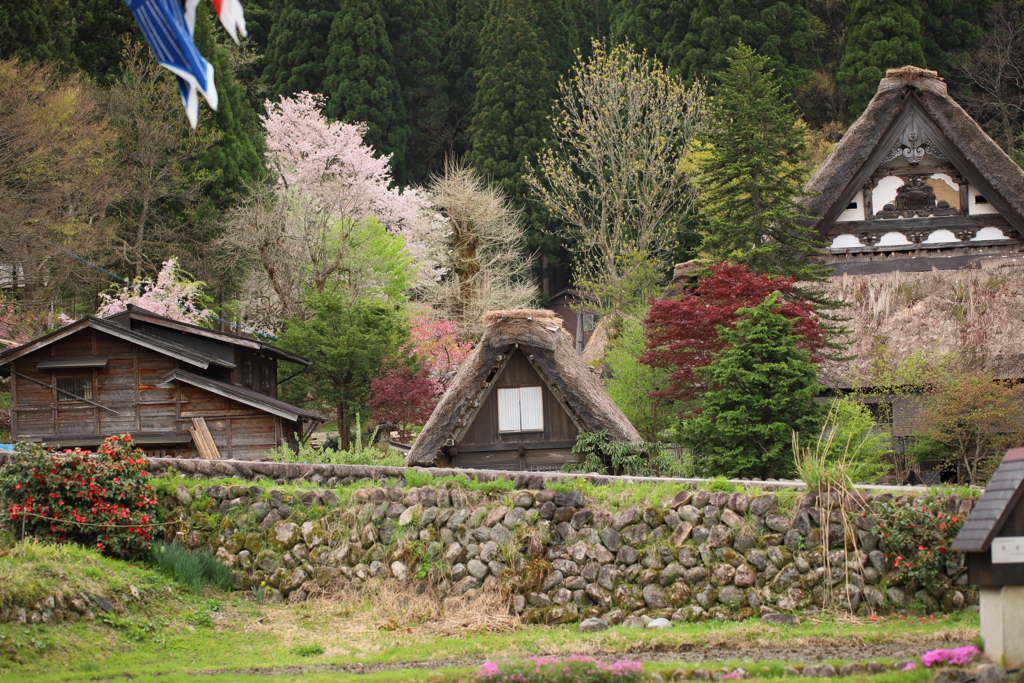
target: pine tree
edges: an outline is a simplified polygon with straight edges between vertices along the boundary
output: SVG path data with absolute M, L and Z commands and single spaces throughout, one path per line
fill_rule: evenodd
M 79 68 L 100 83 L 110 85 L 120 72 L 121 56 L 125 39 L 141 42 L 143 37 L 123 0 L 72 0 L 68 3 L 74 18 L 71 50 Z
M 816 369 L 805 352 L 797 348 L 800 338 L 793 335 L 793 322 L 778 312 L 780 295 L 776 292 L 756 307 L 740 309 L 736 312 L 746 318 L 736 323 L 735 329 L 722 331 L 722 338 L 728 344 L 702 374 L 711 388 L 702 395 L 702 412 L 681 424 L 679 432 L 683 445 L 693 451 L 697 468 L 702 476 L 754 477 L 763 478 L 787 476 L 793 474 L 792 432 L 814 436 L 820 428 L 823 409 L 813 398 L 821 389 L 816 382 Z
M 922 6 L 916 3 L 908 3 L 897 0 L 851 0 L 847 23 L 849 28 L 844 59 L 836 74 L 837 83 L 850 101 L 849 113 L 851 120 L 859 116 L 876 91 L 879 80 L 884 77 L 886 69 L 912 65 L 927 68 L 922 42 Z
M 331 26 L 328 42 L 330 46 L 324 89 L 328 102 L 325 111 L 328 117 L 349 122 L 365 122 L 368 127 L 366 142 L 381 152 L 392 155 L 391 164 L 397 175 L 403 176 L 408 134 L 405 109 L 393 63 L 393 49 L 387 34 L 383 0 L 343 0 Z
M 448 126 L 450 137 L 450 150 L 454 157 L 462 157 L 469 148 L 468 128 L 477 87 L 480 47 L 479 37 L 489 0 L 451 0 L 451 27 L 445 35 L 442 67 L 447 85 L 447 94 L 449 103 Z
M 486 177 L 494 179 L 503 192 L 521 204 L 529 192 L 524 179 L 528 163 L 539 155 L 548 126 L 546 119 L 554 96 L 554 78 L 545 58 L 546 46 L 539 36 L 535 17 L 527 0 L 491 0 L 486 19 L 480 34 L 481 45 L 478 87 L 474 101 L 472 119 L 468 131 L 472 146 L 467 155 L 467 162 Z M 526 205 L 529 247 L 536 247 L 546 243 L 543 229 L 545 214 L 537 204 Z
M 950 59 L 953 54 L 967 51 L 976 47 L 985 33 L 984 27 L 987 12 L 992 4 L 991 0 L 928 0 L 921 18 L 922 34 L 922 46 L 928 67 L 937 71 L 942 75 L 950 75 Z
M 698 78 L 710 78 L 724 70 L 736 45 L 740 42 L 750 46 L 768 60 L 768 64 L 781 80 L 785 92 L 791 92 L 808 78 L 814 38 L 812 19 L 805 0 L 783 3 L 771 0 L 691 0 L 692 9 L 686 22 L 686 31 L 681 40 L 672 35 L 663 45 L 661 57 L 667 61 L 671 71 L 691 80 Z
M 218 209 L 225 209 L 247 193 L 249 188 L 267 174 L 262 160 L 264 145 L 257 114 L 249 105 L 243 88 L 233 76 L 228 49 L 214 40 L 214 32 L 220 29 L 213 24 L 216 20 L 208 3 L 203 3 L 198 7 L 194 42 L 215 69 L 215 80 L 219 101 L 218 110 L 202 124 L 217 132 L 219 138 L 196 160 L 195 169 L 203 169 L 212 176 L 206 192 Z
M 446 152 L 450 149 L 451 135 L 448 125 L 448 96 L 442 66 L 441 52 L 445 33 L 449 24 L 446 3 L 442 0 L 387 0 L 388 13 L 387 31 L 393 50 L 393 61 L 396 79 L 399 86 L 409 132 L 404 169 L 396 169 L 396 179 L 401 185 L 421 184 L 442 168 Z
M 41 63 L 59 62 L 62 71 L 73 71 L 77 65 L 70 50 L 73 25 L 70 9 L 65 0 L 23 0 L 0 4 L 0 58 L 14 58 Z
M 690 17 L 695 0 L 634 0 L 630 2 L 616 2 L 611 5 L 610 28 L 611 36 L 616 43 L 630 43 L 639 49 L 658 56 L 667 55 L 670 45 L 681 42 L 688 31 Z M 670 64 L 674 71 L 678 71 L 676 64 Z
M 726 260 L 747 265 L 756 273 L 793 276 L 800 280 L 824 279 L 824 269 L 808 262 L 808 257 L 818 252 L 821 245 L 794 201 L 801 193 L 807 177 L 807 152 L 803 131 L 790 104 L 781 92 L 781 81 L 768 68 L 768 60 L 741 43 L 725 72 L 719 75 L 720 83 L 712 103 L 712 127 L 705 139 L 706 147 L 697 157 L 699 174 L 696 179 L 700 215 L 704 221 L 701 254 L 713 261 Z
M 273 8 L 265 56 L 264 75 L 271 93 L 282 97 L 289 96 L 302 91 L 323 92 L 329 46 L 328 36 L 338 7 L 338 0 L 295 0 L 287 2 L 279 2 Z

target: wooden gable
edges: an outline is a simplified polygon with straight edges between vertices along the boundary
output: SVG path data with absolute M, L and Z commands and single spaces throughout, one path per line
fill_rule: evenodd
M 573 460 L 570 452 L 580 430 L 561 400 L 553 393 L 548 383 L 538 372 L 521 348 L 513 348 L 491 382 L 477 409 L 468 422 L 454 446 L 449 449 L 453 466 L 518 470 L 523 469 L 555 469 Z M 501 389 L 539 386 L 542 403 L 543 430 L 502 432 L 499 422 L 499 397 Z

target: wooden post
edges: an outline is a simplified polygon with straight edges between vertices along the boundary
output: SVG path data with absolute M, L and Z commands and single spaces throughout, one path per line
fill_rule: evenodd
M 221 458 L 218 449 L 214 440 L 203 417 L 192 418 L 193 427 L 189 430 L 195 444 L 200 457 L 207 460 L 220 460 Z

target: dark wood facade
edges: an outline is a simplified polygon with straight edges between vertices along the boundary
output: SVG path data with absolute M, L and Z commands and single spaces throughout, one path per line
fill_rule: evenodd
M 163 327 L 160 317 L 143 312 L 132 318 L 84 319 L 46 337 L 0 355 L 0 371 L 11 377 L 12 439 L 71 447 L 94 447 L 109 435 L 129 433 L 152 454 L 195 458 L 197 453 L 189 431 L 195 418 L 203 417 L 222 458 L 257 459 L 283 443 L 296 442 L 305 424 L 323 420 L 314 413 L 277 401 L 277 349 L 262 354 L 254 341 L 231 343 L 244 338 L 222 333 L 190 333 L 189 326 L 177 323 Z
M 533 470 L 558 469 L 565 463 L 574 461 L 571 451 L 579 430 L 563 404 L 555 397 L 550 388 L 530 362 L 521 349 L 515 349 L 490 385 L 479 409 L 457 444 L 448 448 L 452 466 L 457 467 L 514 470 Z M 506 433 L 499 429 L 498 390 L 503 388 L 541 387 L 543 430 Z

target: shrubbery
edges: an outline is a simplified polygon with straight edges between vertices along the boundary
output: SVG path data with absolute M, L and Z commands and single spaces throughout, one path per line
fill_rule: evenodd
M 952 579 L 946 570 L 946 563 L 963 562 L 961 554 L 951 551 L 948 547 L 963 525 L 963 520 L 954 514 L 950 514 L 941 507 L 893 500 L 875 503 L 874 512 L 882 547 L 891 563 L 895 577 L 907 581 L 918 581 L 925 589 L 942 589 L 947 587 Z
M 7 525 L 17 533 L 64 542 L 74 542 L 94 548 L 110 556 L 130 558 L 148 555 L 152 535 L 151 520 L 155 513 L 156 497 L 153 488 L 147 483 L 146 460 L 144 454 L 131 440 L 129 435 L 107 438 L 96 454 L 79 449 L 61 451 L 46 449 L 37 444 L 19 444 L 10 460 L 0 470 L 0 499 L 8 516 Z
M 684 476 L 683 467 L 680 462 L 672 457 L 662 445 L 654 443 L 646 443 L 634 444 L 612 441 L 607 432 L 582 432 L 578 435 L 572 451 L 573 455 L 584 456 L 581 461 L 564 465 L 563 471 L 632 476 Z
M 207 549 L 192 551 L 177 543 L 157 543 L 152 550 L 152 560 L 155 565 L 182 585 L 197 589 L 209 584 L 225 591 L 231 590 L 233 584 L 233 576 L 231 570 L 217 559 L 214 554 Z

